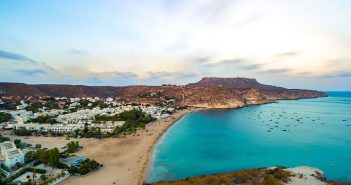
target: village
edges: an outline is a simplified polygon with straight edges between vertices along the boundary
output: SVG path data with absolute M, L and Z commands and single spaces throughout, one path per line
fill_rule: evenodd
M 0 102 L 0 174 L 1 182 L 7 184 L 56 184 L 73 175 L 83 175 L 103 167 L 103 165 L 93 159 L 75 155 L 82 147 L 79 142 L 79 138 L 103 139 L 109 137 L 121 137 L 133 134 L 140 129 L 145 129 L 146 124 L 152 124 L 153 121 L 167 117 L 176 112 L 177 107 L 135 104 L 121 102 L 118 98 L 90 98 L 42 97 L 29 101 L 31 97 L 25 97 L 19 100 L 18 97 L 1 97 Z

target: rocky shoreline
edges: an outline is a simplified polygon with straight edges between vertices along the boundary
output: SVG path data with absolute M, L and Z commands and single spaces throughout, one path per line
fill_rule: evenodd
M 351 183 L 346 183 L 331 181 L 327 181 L 323 173 L 320 169 L 315 168 L 306 166 L 301 166 L 292 168 L 280 167 L 275 167 L 241 170 L 233 172 L 210 175 L 206 176 L 196 177 L 192 177 L 181 180 L 171 181 L 167 182 L 167 181 L 148 184 L 147 182 L 145 185 L 189 185 L 206 184 L 213 185 L 217 184 L 228 185 L 253 184 L 274 185 L 335 185 L 347 185 Z

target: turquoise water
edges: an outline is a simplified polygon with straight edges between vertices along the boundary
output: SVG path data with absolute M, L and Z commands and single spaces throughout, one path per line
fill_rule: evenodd
M 351 92 L 328 92 L 329 97 L 324 98 L 280 101 L 272 104 L 252 106 L 234 110 L 196 112 L 185 116 L 173 126 L 169 130 L 160 140 L 154 151 L 147 182 L 153 182 L 163 180 L 174 180 L 194 176 L 204 175 L 250 168 L 277 166 L 277 165 L 291 167 L 306 165 L 322 169 L 328 179 L 346 181 L 351 182 Z

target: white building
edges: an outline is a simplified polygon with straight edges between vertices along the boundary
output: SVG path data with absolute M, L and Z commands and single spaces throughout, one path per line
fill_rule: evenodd
M 18 111 L 13 111 L 9 112 L 17 123 L 21 124 L 27 121 L 32 118 L 34 118 L 34 114 L 30 111 L 22 110 L 16 110 Z
M 21 150 L 16 148 L 16 146 L 13 142 L 7 141 L 0 143 L 0 163 L 3 163 L 5 166 L 10 167 L 14 166 L 17 163 L 24 163 L 24 155 Z
M 57 133 L 68 133 L 72 132 L 76 130 L 79 130 L 84 128 L 84 124 L 52 124 L 54 125 L 48 124 L 29 123 L 27 124 L 18 124 L 16 125 L 16 129 L 23 129 L 35 131 L 43 131 L 47 132 L 51 131 Z
M 27 104 L 22 100 L 20 101 L 20 105 L 16 106 L 17 110 L 21 110 L 27 107 L 29 105 Z
M 95 108 L 93 109 L 89 109 L 79 110 L 76 112 L 71 113 L 67 114 L 62 114 L 57 117 L 56 120 L 61 123 L 76 123 L 82 120 L 89 120 L 93 119 L 95 115 L 109 113 L 114 111 L 114 109 L 110 108 L 101 109 L 99 108 Z
M 63 100 L 67 100 L 67 98 L 65 97 L 55 97 L 55 100 L 58 101 Z

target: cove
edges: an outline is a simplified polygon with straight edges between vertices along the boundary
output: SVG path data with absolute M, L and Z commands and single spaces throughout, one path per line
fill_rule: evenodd
M 148 182 L 155 182 L 165 180 L 175 180 L 195 176 L 207 175 L 250 168 L 281 166 L 291 167 L 300 166 L 310 166 L 322 169 L 328 179 L 351 182 L 351 92 L 328 92 L 329 97 L 312 99 L 290 100 L 283 100 L 276 103 L 252 106 L 231 110 L 209 111 L 195 112 L 187 115 L 173 125 L 159 141 L 155 147 L 149 168 Z

